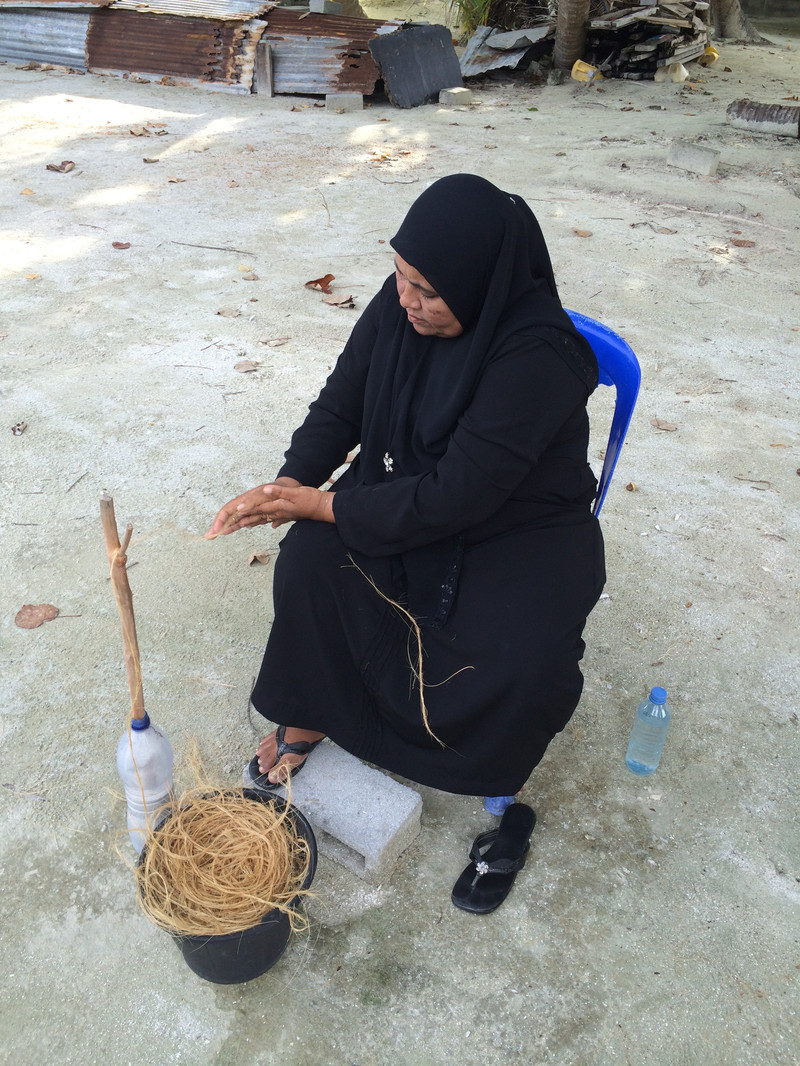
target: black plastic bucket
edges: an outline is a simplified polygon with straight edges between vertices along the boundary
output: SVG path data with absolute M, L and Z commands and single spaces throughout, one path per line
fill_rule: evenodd
M 286 913 L 275 909 L 263 916 L 259 924 L 241 932 L 207 936 L 174 936 L 190 969 L 207 981 L 222 984 L 244 983 L 262 975 L 276 964 L 286 949 L 291 933 L 290 919 Z M 310 855 L 308 871 L 301 888 L 307 889 L 314 878 L 317 862 L 317 844 L 311 825 L 297 807 L 289 806 L 287 815 L 293 819 L 299 835 L 308 843 Z M 287 806 L 282 798 L 260 790 L 244 789 L 244 796 L 256 802 L 273 803 L 280 807 Z

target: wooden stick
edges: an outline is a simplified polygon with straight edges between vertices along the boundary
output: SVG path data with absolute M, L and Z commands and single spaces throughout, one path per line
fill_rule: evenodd
M 133 530 L 132 525 L 128 525 L 121 546 L 115 516 L 113 498 L 104 494 L 100 499 L 100 512 L 105 537 L 106 549 L 111 571 L 111 579 L 121 618 L 124 644 L 124 656 L 131 700 L 132 718 L 142 719 L 145 715 L 138 643 L 137 639 L 132 596 L 126 569 L 127 558 L 126 553 Z

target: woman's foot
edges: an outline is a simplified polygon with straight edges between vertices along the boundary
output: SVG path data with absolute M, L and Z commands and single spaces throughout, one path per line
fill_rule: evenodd
M 256 756 L 260 773 L 265 774 L 270 784 L 284 784 L 303 764 L 314 747 L 325 737 L 324 733 L 292 727 L 279 726 L 277 730 L 265 737 L 259 746 Z

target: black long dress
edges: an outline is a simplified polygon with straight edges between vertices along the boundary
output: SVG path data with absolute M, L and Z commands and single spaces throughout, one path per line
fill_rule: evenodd
M 439 271 L 440 237 L 426 247 L 427 207 L 441 220 L 443 183 L 451 200 L 457 178 L 437 182 L 413 207 L 392 244 L 444 297 L 466 329 L 457 339 L 419 336 L 399 303 L 394 278 L 389 278 L 361 317 L 325 386 L 293 438 L 280 474 L 320 486 L 359 443 L 359 454 L 335 485 L 334 525 L 305 520 L 295 523 L 283 539 L 274 577 L 274 620 L 252 702 L 268 720 L 323 732 L 355 755 L 415 781 L 454 793 L 504 795 L 519 791 L 551 740 L 570 718 L 581 695 L 582 630 L 605 580 L 602 535 L 590 508 L 597 484 L 587 462 L 588 430 L 586 401 L 597 380 L 595 358 L 560 307 L 544 242 L 527 206 L 485 182 L 477 187 L 482 205 L 487 189 L 498 194 L 485 225 L 494 232 L 500 215 L 505 231 L 479 281 L 480 293 L 468 293 L 474 262 L 455 281 Z M 417 664 L 418 642 L 408 620 L 389 600 L 404 606 L 421 627 L 423 694 L 430 729 L 423 722 Z M 499 271 L 514 282 L 497 285 Z

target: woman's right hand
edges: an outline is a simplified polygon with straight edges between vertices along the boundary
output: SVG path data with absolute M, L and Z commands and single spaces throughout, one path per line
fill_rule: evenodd
M 270 523 L 275 529 L 284 523 L 272 518 L 269 511 L 270 499 L 265 493 L 266 485 L 261 485 L 248 491 L 232 500 L 222 507 L 204 538 L 211 540 L 220 535 L 226 535 L 243 528 Z M 272 484 L 290 487 L 301 487 L 301 483 L 293 478 L 279 476 Z

